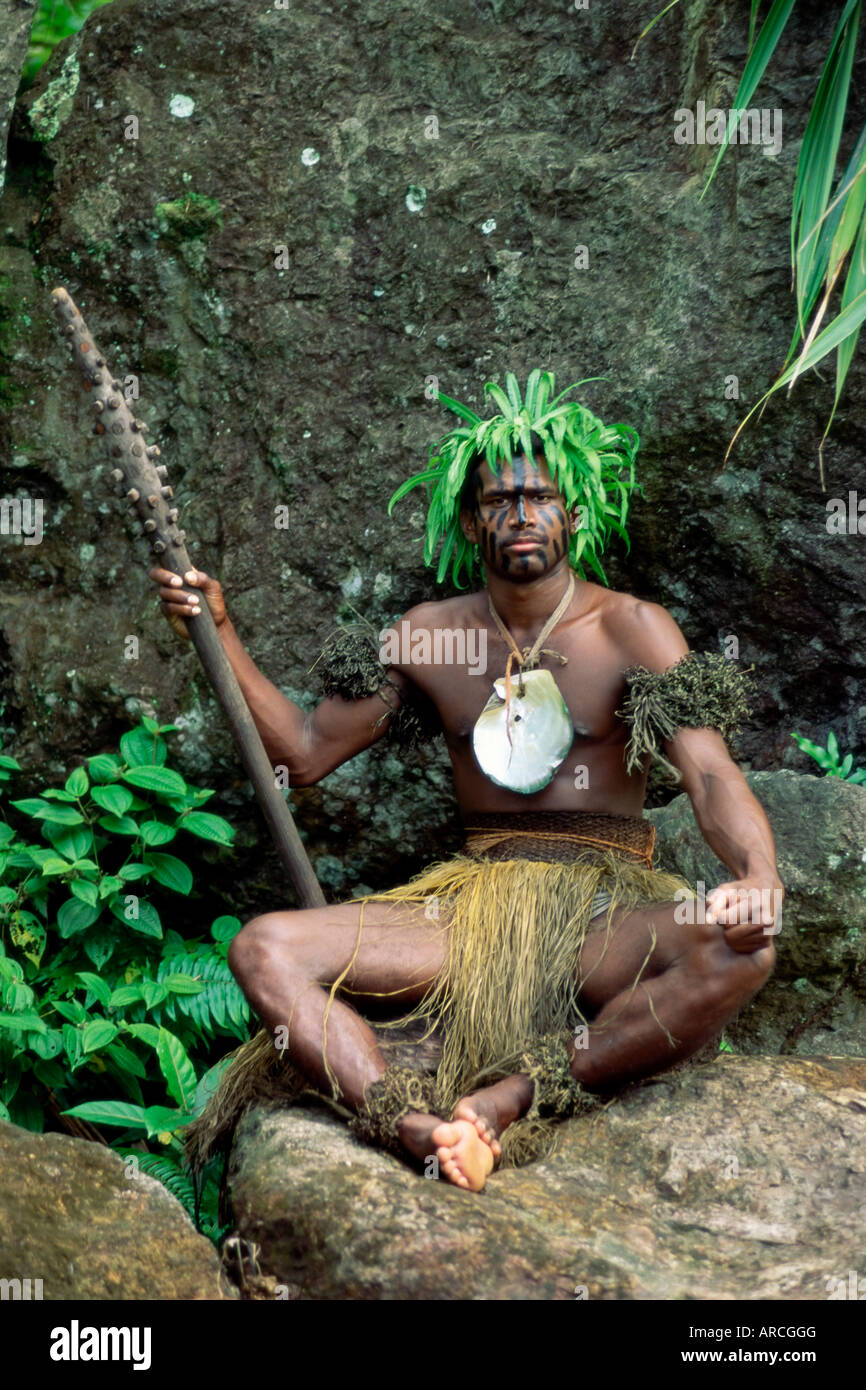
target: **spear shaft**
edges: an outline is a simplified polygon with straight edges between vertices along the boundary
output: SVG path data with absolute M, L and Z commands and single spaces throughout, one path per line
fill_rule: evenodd
M 174 493 L 166 481 L 167 468 L 152 461 L 161 454 L 157 445 L 145 446 L 146 424 L 132 415 L 119 381 L 115 380 L 71 296 L 62 286 L 52 290 L 51 299 L 69 346 L 83 377 L 85 390 L 94 392 L 92 406 L 98 419 L 93 432 L 105 436 L 114 465 L 113 478 L 143 522 L 145 532 L 161 566 L 183 577 L 193 566 L 185 545 L 185 532 L 177 527 L 178 511 L 169 504 Z M 222 708 L 275 843 L 278 855 L 294 886 L 302 907 L 323 906 L 325 899 L 284 798 L 275 783 L 273 768 L 216 628 L 209 606 L 203 601 L 200 615 L 184 617 L 191 639 Z

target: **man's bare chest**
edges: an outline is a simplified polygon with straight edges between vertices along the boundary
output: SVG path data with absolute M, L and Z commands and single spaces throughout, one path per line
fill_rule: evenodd
M 548 655 L 543 655 L 539 665 L 551 673 L 562 696 L 575 729 L 575 738 L 588 744 L 606 742 L 624 734 L 624 727 L 615 712 L 626 692 L 621 657 L 608 640 L 601 636 L 593 640 L 558 642 L 555 649 L 567 660 L 563 663 Z M 477 720 L 493 691 L 493 682 L 505 674 L 509 651 L 503 642 L 491 638 L 487 644 L 487 658 L 483 670 L 467 664 L 417 666 L 408 673 L 436 705 L 447 742 L 453 747 L 463 744 L 470 739 Z M 516 686 L 520 676 L 517 667 L 512 665 L 512 680 Z

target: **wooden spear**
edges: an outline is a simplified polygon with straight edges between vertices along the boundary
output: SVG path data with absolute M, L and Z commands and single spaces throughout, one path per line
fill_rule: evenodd
M 148 426 L 131 413 L 119 381 L 115 380 L 71 296 L 62 286 L 52 290 L 51 299 L 69 346 L 83 377 L 84 389 L 94 393 L 92 408 L 98 418 L 93 432 L 105 437 L 113 464 L 113 478 L 143 522 L 144 531 L 161 566 L 182 576 L 193 567 L 185 545 L 185 532 L 177 527 L 178 510 L 169 504 L 173 496 L 164 465 L 152 462 L 162 453 L 156 445 L 146 446 L 143 436 Z M 324 906 L 325 899 L 287 805 L 275 782 L 274 771 L 223 646 L 208 605 L 203 600 L 200 615 L 185 617 L 193 644 L 220 703 L 276 845 L 278 855 L 293 884 L 303 907 Z

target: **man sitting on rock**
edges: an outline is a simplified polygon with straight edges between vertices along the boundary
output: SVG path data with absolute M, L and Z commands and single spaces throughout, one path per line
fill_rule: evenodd
M 198 570 L 181 579 L 155 567 L 163 611 L 181 636 L 204 595 L 274 767 L 287 767 L 292 786 L 307 787 L 388 734 L 406 735 L 434 710 L 451 758 L 465 838 L 461 853 L 429 867 L 408 885 L 321 909 L 269 911 L 247 923 L 231 944 L 229 964 L 264 1027 L 230 1064 L 216 1099 L 191 1130 L 191 1152 L 200 1163 L 221 1144 L 244 1108 L 269 1090 L 314 1090 L 342 1106 L 359 1136 L 422 1162 L 436 1158 L 440 1175 L 460 1187 L 479 1191 L 498 1162 L 520 1163 L 542 1152 L 554 1120 L 599 1105 L 613 1090 L 679 1063 L 711 1040 L 768 978 L 782 890 L 769 821 L 724 744 L 745 712 L 743 675 L 731 659 L 692 652 L 666 609 L 585 579 L 584 565 L 603 578 L 601 550 L 612 530 L 623 536 L 638 438 L 626 425 L 605 426 L 582 405 L 552 399 L 553 374 L 533 371 L 523 400 L 510 373 L 507 393 L 487 383 L 501 413 L 487 420 L 439 395 L 465 422 L 440 440 L 427 469 L 400 487 L 392 502 L 420 482 L 430 486 L 426 559 L 442 544 L 438 574 L 485 581 L 482 589 L 414 607 L 376 644 L 345 631 L 327 650 L 326 698 L 309 714 L 288 700 L 255 668 L 227 615 L 219 582 Z M 700 902 L 684 878 L 652 869 L 654 828 L 642 815 L 650 755 L 671 767 L 690 797 L 702 834 L 732 875 Z M 352 1007 L 385 996 L 407 1007 L 402 1017 L 436 1026 L 444 1050 L 436 1073 L 387 1064 L 382 1023 L 375 1028 Z

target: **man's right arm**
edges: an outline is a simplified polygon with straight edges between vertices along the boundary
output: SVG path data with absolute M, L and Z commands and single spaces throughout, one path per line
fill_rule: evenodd
M 184 618 L 195 614 L 203 592 L 232 667 L 272 765 L 287 767 L 291 786 L 308 786 L 317 782 L 335 768 L 379 740 L 388 731 L 391 713 L 401 705 L 407 681 L 397 670 L 388 671 L 394 686 L 385 686 L 382 694 L 350 701 L 337 696 L 327 697 L 309 714 L 288 699 L 259 670 L 245 650 L 226 610 L 220 583 L 197 569 L 185 576 L 186 588 L 177 583 L 172 572 L 155 567 L 148 573 L 159 586 L 162 611 L 179 637 L 190 637 Z

